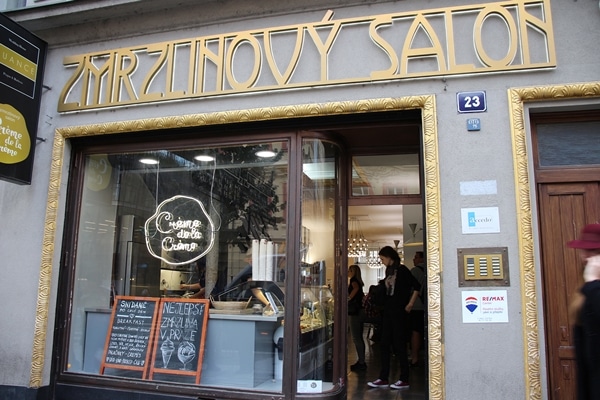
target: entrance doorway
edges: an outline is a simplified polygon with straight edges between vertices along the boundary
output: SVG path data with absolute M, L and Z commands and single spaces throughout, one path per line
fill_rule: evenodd
M 539 215 L 541 267 L 542 277 L 548 381 L 548 398 L 554 400 L 564 400 L 576 398 L 576 368 L 572 329 L 573 324 L 568 311 L 573 296 L 583 283 L 581 262 L 576 250 L 565 247 L 567 242 L 577 238 L 584 225 L 600 221 L 600 169 L 595 155 L 598 149 L 588 148 L 592 145 L 587 139 L 598 132 L 600 121 L 596 113 L 552 113 L 532 116 L 532 136 L 533 140 Z
M 350 180 L 348 186 L 348 237 L 366 239 L 367 244 L 362 254 L 348 254 L 348 265 L 355 264 L 359 265 L 364 283 L 363 292 L 367 293 L 370 287 L 384 277 L 385 269 L 379 262 L 378 251 L 385 246 L 395 247 L 402 261 L 409 269 L 414 267 L 413 258 L 416 251 L 424 251 L 425 222 L 423 218 L 422 151 L 420 123 L 392 125 L 346 129 L 339 131 L 348 144 Z M 347 398 L 380 399 L 382 392 L 368 388 L 367 382 L 377 379 L 381 367 L 380 350 L 377 335 L 378 326 L 370 322 L 363 325 L 363 339 L 365 346 L 366 369 L 352 371 L 350 366 L 357 362 L 357 348 L 349 332 L 347 342 Z M 417 366 L 410 368 L 410 389 L 402 392 L 402 398 L 427 398 L 429 393 L 428 382 L 429 369 L 426 340 L 427 324 L 426 319 L 423 323 L 423 331 Z M 401 373 L 393 360 L 389 380 L 396 381 Z
M 410 269 L 414 268 L 413 259 L 415 252 L 424 251 L 422 205 L 418 204 L 396 204 L 388 205 L 348 206 L 349 220 L 358 219 L 360 231 L 369 244 L 366 257 L 349 257 L 348 264 L 358 264 L 361 270 L 361 275 L 364 282 L 363 292 L 367 293 L 370 285 L 376 285 L 379 280 L 384 277 L 384 267 L 376 264 L 378 250 L 384 246 L 396 247 L 402 263 Z M 363 338 L 365 345 L 366 370 L 352 371 L 350 366 L 357 361 L 357 350 L 350 333 L 348 335 L 347 370 L 347 388 L 348 398 L 381 399 L 381 390 L 368 388 L 367 382 L 377 379 L 381 364 L 377 323 L 368 322 L 363 325 Z M 410 360 L 411 364 L 416 361 L 417 365 L 410 369 L 410 389 L 402 392 L 402 399 L 416 398 L 425 399 L 428 395 L 427 324 L 424 320 L 417 360 Z M 392 366 L 389 380 L 396 381 L 400 373 L 396 363 L 392 358 Z M 412 343 L 407 343 L 410 356 Z M 354 226 L 349 221 L 349 227 Z

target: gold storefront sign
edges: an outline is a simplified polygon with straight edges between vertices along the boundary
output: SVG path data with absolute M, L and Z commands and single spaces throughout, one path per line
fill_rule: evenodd
M 428 77 L 548 68 L 556 67 L 556 59 L 549 0 L 515 0 L 336 20 L 330 10 L 321 21 L 150 44 L 64 57 L 64 66 L 74 70 L 61 92 L 57 111 L 63 112 L 231 94 L 367 82 L 409 79 Z

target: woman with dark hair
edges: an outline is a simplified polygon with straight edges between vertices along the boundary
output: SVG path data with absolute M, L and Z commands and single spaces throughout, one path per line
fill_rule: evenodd
M 380 261 L 386 266 L 385 278 L 380 281 L 378 287 L 378 295 L 382 306 L 381 347 L 381 368 L 378 379 L 367 383 L 371 387 L 390 387 L 394 389 L 404 389 L 409 387 L 409 365 L 407 351 L 407 346 L 410 336 L 410 321 L 409 314 L 419 294 L 420 285 L 406 266 L 400 263 L 400 258 L 396 250 L 389 246 L 385 246 L 379 252 Z M 392 351 L 398 361 L 400 369 L 400 379 L 390 385 L 388 380 L 389 378 L 391 357 Z
M 351 371 L 361 371 L 366 370 L 367 366 L 365 360 L 365 354 L 366 350 L 363 335 L 363 325 L 365 317 L 362 305 L 364 293 L 363 291 L 364 283 L 361 276 L 361 270 L 358 265 L 354 264 L 349 266 L 348 271 L 349 284 L 348 289 L 348 309 L 350 332 L 356 349 L 358 360 L 356 363 L 350 366 Z

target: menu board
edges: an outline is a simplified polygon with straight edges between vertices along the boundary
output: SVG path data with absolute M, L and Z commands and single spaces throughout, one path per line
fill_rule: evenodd
M 208 322 L 208 315 L 209 301 L 205 300 L 177 298 L 163 298 L 160 304 L 150 370 L 150 380 L 157 374 L 167 374 L 195 376 L 196 385 L 200 383 L 206 329 Z
M 122 296 L 117 296 L 112 312 L 109 328 L 106 340 L 100 373 L 104 374 L 105 368 L 124 369 L 142 372 L 142 378 L 146 377 L 151 352 L 149 351 L 154 335 L 155 324 L 158 308 L 157 306 L 159 299 L 153 298 Z

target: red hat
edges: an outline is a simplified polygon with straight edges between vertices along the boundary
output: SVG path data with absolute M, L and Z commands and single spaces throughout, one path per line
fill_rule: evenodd
M 568 247 L 580 249 L 600 249 L 600 224 L 587 224 L 582 230 L 579 239 L 570 241 L 567 244 Z

